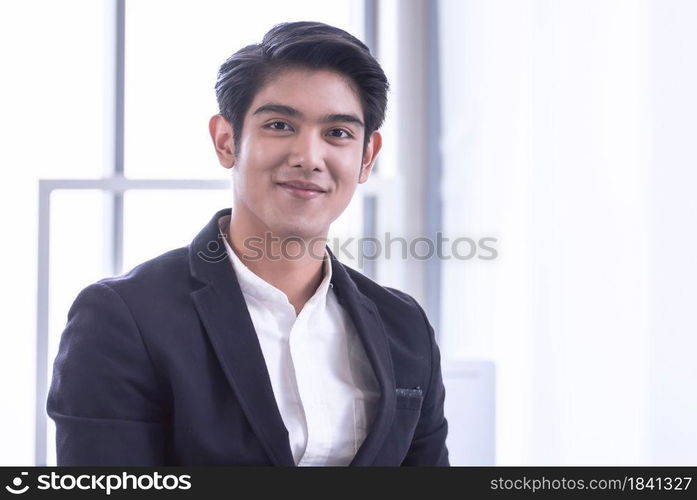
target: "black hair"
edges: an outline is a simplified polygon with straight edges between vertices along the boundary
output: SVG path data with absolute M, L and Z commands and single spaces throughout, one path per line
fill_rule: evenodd
M 284 70 L 295 68 L 334 71 L 349 78 L 358 92 L 363 109 L 365 130 L 364 149 L 372 132 L 380 128 L 384 120 L 387 100 L 388 81 L 380 65 L 371 54 L 369 48 L 358 39 L 344 30 L 318 22 L 293 22 L 278 24 L 265 34 L 261 43 L 247 46 L 237 51 L 222 64 L 219 70 L 215 90 L 220 113 L 233 127 L 235 142 L 235 152 L 237 156 L 244 117 L 258 91 L 275 75 Z

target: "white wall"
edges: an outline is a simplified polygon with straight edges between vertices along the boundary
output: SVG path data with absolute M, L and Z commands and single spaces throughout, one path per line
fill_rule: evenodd
M 496 236 L 500 255 L 495 261 L 445 262 L 443 318 L 446 352 L 453 357 L 494 359 L 497 365 L 497 461 L 502 464 L 649 464 L 697 462 L 696 372 L 688 356 L 695 351 L 697 322 L 690 306 L 695 296 L 695 206 L 695 84 L 696 8 L 693 2 L 566 0 L 562 1 L 446 0 L 441 4 L 443 117 L 445 231 L 451 235 Z
M 649 12 L 651 48 L 649 53 L 651 68 L 651 123 L 650 186 L 651 262 L 650 285 L 651 303 L 650 382 L 650 448 L 652 461 L 663 464 L 697 464 L 697 366 L 694 355 L 697 351 L 697 316 L 694 309 L 697 296 L 697 160 L 697 68 L 695 61 L 697 50 L 697 2 L 686 0 L 651 1 Z

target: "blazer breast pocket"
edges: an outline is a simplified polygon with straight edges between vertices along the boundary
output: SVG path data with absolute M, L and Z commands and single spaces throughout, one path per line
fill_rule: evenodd
M 414 388 L 396 388 L 396 408 L 398 409 L 420 411 L 423 400 L 423 395 L 422 390 L 418 387 Z
M 396 388 L 396 403 L 395 418 L 393 423 L 392 438 L 386 446 L 389 446 L 391 455 L 398 458 L 398 464 L 402 461 L 408 452 L 413 440 L 414 436 L 421 414 L 421 410 L 423 399 L 422 389 L 418 388 Z

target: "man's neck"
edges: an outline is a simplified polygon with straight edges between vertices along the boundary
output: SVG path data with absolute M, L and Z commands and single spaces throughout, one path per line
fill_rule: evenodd
M 307 301 L 312 297 L 323 279 L 323 266 L 326 236 L 322 237 L 315 236 L 307 241 L 295 236 L 290 240 L 285 240 L 281 237 L 272 238 L 269 231 L 259 234 L 233 215 L 230 219 L 228 231 L 228 242 L 235 253 L 250 270 L 265 281 L 285 293 L 298 315 Z

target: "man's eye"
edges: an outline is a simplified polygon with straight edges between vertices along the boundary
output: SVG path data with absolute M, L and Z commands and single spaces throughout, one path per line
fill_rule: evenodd
M 266 125 L 265 127 L 273 130 L 277 130 L 282 131 L 291 130 L 290 126 L 286 123 L 281 121 L 275 121 Z
M 341 138 L 348 138 L 352 137 L 350 133 L 343 129 L 331 129 L 329 133 L 332 137 Z

